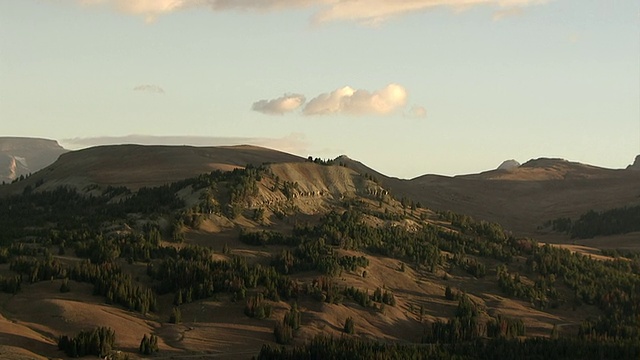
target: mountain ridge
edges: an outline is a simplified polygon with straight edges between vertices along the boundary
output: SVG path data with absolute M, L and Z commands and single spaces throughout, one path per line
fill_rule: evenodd
M 501 224 L 507 228 L 522 234 L 539 236 L 538 227 L 542 222 L 560 217 L 574 217 L 594 208 L 598 210 L 640 204 L 640 192 L 635 184 L 640 180 L 640 172 L 617 169 L 609 169 L 556 158 L 543 158 L 533 159 L 512 170 L 490 170 L 482 173 L 456 176 L 424 175 L 409 180 L 388 176 L 358 161 L 342 155 L 333 160 L 334 164 L 344 166 L 377 182 L 398 199 L 405 198 L 437 210 L 451 210 Z M 50 189 L 60 186 L 71 186 L 82 189 L 95 184 L 103 186 L 125 186 L 134 189 L 157 186 L 216 170 L 227 171 L 247 165 L 305 163 L 310 160 L 280 151 L 248 145 L 217 147 L 131 145 L 105 145 L 66 153 L 54 164 L 11 187 L 0 187 L 0 194 L 21 193 L 26 188 Z M 330 190 L 336 195 L 353 187 L 347 177 L 336 173 L 311 171 L 303 166 L 278 165 L 279 169 L 288 169 L 286 178 L 299 183 L 309 193 Z M 314 175 L 325 180 L 321 187 L 309 185 Z

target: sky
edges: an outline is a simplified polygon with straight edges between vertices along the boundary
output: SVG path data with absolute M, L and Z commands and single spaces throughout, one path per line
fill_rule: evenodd
M 0 135 L 53 138 L 69 149 L 112 143 L 156 143 L 206 145 L 256 144 L 304 156 L 333 158 L 343 153 L 391 177 L 410 178 L 427 173 L 449 175 L 474 173 L 495 168 L 504 160 L 514 159 L 522 163 L 538 157 L 557 157 L 610 168 L 625 168 L 640 152 L 640 1 L 629 0 L 15 0 L 0 0 Z

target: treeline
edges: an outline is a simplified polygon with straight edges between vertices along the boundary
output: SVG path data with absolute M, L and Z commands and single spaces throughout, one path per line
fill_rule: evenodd
M 334 338 L 319 336 L 301 346 L 287 347 L 264 345 L 257 357 L 258 360 L 339 359 L 418 359 L 441 360 L 457 359 L 464 360 L 523 359 L 543 359 L 547 360 L 564 359 L 598 360 L 607 359 L 637 359 L 640 355 L 640 343 L 629 341 L 600 340 L 600 341 L 565 338 L 554 339 L 544 338 L 510 339 L 506 338 L 480 339 L 452 344 L 441 343 L 420 345 L 376 342 L 350 337 Z
M 561 281 L 573 291 L 573 305 L 578 306 L 583 303 L 597 306 L 602 310 L 603 316 L 588 321 L 581 333 L 587 336 L 595 336 L 617 338 L 629 338 L 640 339 L 640 270 L 640 260 L 617 259 L 609 261 L 594 260 L 584 255 L 548 245 L 532 247 L 526 263 L 529 271 L 538 274 L 543 282 L 549 285 L 557 281 Z
M 491 318 L 487 323 L 480 320 L 480 312 L 477 306 L 467 295 L 463 294 L 460 298 L 454 317 L 446 321 L 438 320 L 432 323 L 423 336 L 423 342 L 428 343 L 457 343 L 487 337 L 513 337 L 525 335 L 525 329 L 522 320 L 515 320 L 500 316 L 496 318 Z
M 600 211 L 591 210 L 581 215 L 577 220 L 573 221 L 569 218 L 559 218 L 546 222 L 545 225 L 551 227 L 554 231 L 563 232 L 570 234 L 572 238 L 578 238 L 583 239 L 609 235 L 624 234 L 637 231 L 640 231 L 640 206 L 632 206 Z
M 115 342 L 115 333 L 111 328 L 105 327 L 101 327 L 88 331 L 82 331 L 72 338 L 66 335 L 59 337 L 58 342 L 58 348 L 66 353 L 69 357 L 82 357 L 88 355 L 94 355 L 100 357 L 107 356 L 114 346 Z

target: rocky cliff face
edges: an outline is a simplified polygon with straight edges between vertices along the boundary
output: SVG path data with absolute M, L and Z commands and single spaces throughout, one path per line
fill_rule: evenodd
M 497 169 L 498 170 L 511 170 L 517 168 L 521 165 L 518 161 L 511 159 L 512 160 L 507 160 L 503 162 L 502 163 Z
M 0 137 L 0 182 L 10 183 L 17 178 L 36 172 L 45 167 L 53 163 L 59 156 L 68 151 L 63 148 L 54 140 L 30 138 L 10 137 Z

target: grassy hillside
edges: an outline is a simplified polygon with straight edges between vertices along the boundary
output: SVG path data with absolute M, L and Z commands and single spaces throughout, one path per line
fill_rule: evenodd
M 263 344 L 287 343 L 301 345 L 321 335 L 338 337 L 350 332 L 349 338 L 408 344 L 467 344 L 480 341 L 490 347 L 498 339 L 552 337 L 617 347 L 609 341 L 638 341 L 640 288 L 640 256 L 632 254 L 625 259 L 602 256 L 596 259 L 566 249 L 542 245 L 533 240 L 515 236 L 498 225 L 450 212 L 429 210 L 411 201 L 398 201 L 373 177 L 343 166 L 300 162 L 240 167 L 232 171 L 214 171 L 161 186 L 134 189 L 95 182 L 78 189 L 40 185 L 0 199 L 0 305 L 0 345 L 18 347 L 46 357 L 65 357 L 56 345 L 61 335 L 71 336 L 102 325 L 115 331 L 115 348 L 136 358 L 143 336 L 156 336 L 160 356 L 209 354 L 225 358 L 249 358 L 259 353 Z

